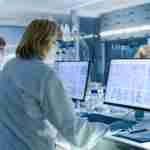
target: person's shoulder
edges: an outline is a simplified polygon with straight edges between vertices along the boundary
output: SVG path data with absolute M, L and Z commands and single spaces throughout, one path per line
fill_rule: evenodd
M 41 60 L 37 60 L 30 63 L 34 65 L 33 66 L 35 70 L 39 70 L 39 72 L 40 72 L 47 75 L 49 78 L 55 78 L 57 76 L 54 68 L 54 64 L 48 64 Z
M 46 72 L 50 74 L 54 74 L 55 72 L 52 66 L 52 65 L 47 64 L 42 61 L 38 61 L 40 62 L 37 62 L 38 66 L 39 67 L 44 71 L 42 72 Z
M 55 69 L 53 69 L 49 66 L 46 65 L 45 68 L 47 71 L 47 76 L 50 78 L 57 78 L 56 72 L 53 70 Z
M 47 73 L 47 80 L 54 81 L 59 81 L 60 80 L 56 71 L 55 70 L 53 65 L 51 65 L 45 64 L 45 68 Z
M 7 67 L 16 68 L 14 67 L 18 68 L 22 68 L 23 67 L 27 69 L 25 70 L 33 70 L 33 72 L 37 71 L 38 69 L 38 72 L 42 72 L 44 73 L 49 71 L 50 69 L 51 71 L 51 67 L 50 67 L 43 62 L 43 61 L 36 59 L 24 59 L 16 57 L 14 58 L 13 58 L 6 63 L 4 67 L 7 68 Z

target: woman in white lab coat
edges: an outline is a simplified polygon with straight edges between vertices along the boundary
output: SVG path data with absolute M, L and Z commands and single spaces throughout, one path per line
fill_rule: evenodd
M 4 63 L 5 54 L 5 50 L 6 42 L 3 37 L 0 37 L 0 69 L 1 69 Z
M 11 60 L 5 65 L 3 70 L 0 76 L 0 149 L 7 150 L 51 150 L 55 149 L 53 139 L 52 141 L 53 133 L 51 132 L 47 132 L 46 125 L 47 120 L 56 128 L 61 135 L 65 137 L 68 142 L 75 146 L 80 147 L 86 147 L 88 142 L 93 141 L 96 143 L 96 139 L 103 133 L 98 131 L 100 130 L 92 127 L 85 121 L 77 119 L 74 113 L 71 100 L 66 97 L 62 84 L 52 69 L 43 62 L 49 52 L 52 55 L 53 52 L 51 51 L 52 47 L 56 40 L 57 36 L 58 26 L 54 21 L 44 20 L 33 20 L 27 28 L 17 48 L 16 53 L 16 57 Z M 85 148 L 86 150 L 89 148 Z

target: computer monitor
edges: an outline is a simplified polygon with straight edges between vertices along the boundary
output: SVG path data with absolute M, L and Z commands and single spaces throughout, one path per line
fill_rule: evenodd
M 56 62 L 54 66 L 55 66 L 54 68 L 56 73 L 62 82 L 66 91 L 67 95 L 74 100 L 79 100 L 83 101 L 85 100 L 85 96 L 86 92 L 88 79 L 89 73 L 89 62 L 77 61 L 58 61 L 60 62 Z
M 124 59 L 120 60 L 112 60 L 111 63 L 110 68 L 107 85 L 105 99 L 104 103 L 106 104 L 125 107 L 150 111 L 150 60 L 142 59 Z

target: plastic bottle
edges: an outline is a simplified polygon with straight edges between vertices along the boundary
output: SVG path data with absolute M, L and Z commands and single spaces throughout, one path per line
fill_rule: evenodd
M 91 89 L 91 99 L 90 97 L 91 103 L 91 111 L 95 111 L 96 105 L 97 107 L 98 97 L 98 90 L 96 89 Z

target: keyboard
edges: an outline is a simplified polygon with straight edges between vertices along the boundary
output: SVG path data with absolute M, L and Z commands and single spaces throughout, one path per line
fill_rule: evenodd
M 131 140 L 139 143 L 150 142 L 150 131 L 148 130 L 146 131 L 141 132 L 135 133 L 137 132 L 133 133 L 119 133 L 112 135 L 114 136 L 123 138 Z
M 119 128 L 123 129 L 132 127 L 135 123 L 136 125 L 136 122 L 135 121 L 131 121 L 120 119 L 122 118 L 117 118 L 110 116 L 106 116 L 101 114 L 91 113 L 84 113 L 80 116 L 83 117 L 87 117 L 88 121 L 91 122 L 99 122 L 110 125 L 112 124 L 112 128 L 121 129 Z

